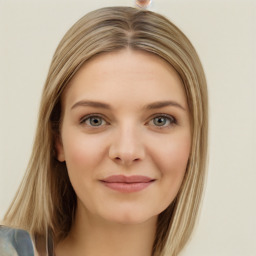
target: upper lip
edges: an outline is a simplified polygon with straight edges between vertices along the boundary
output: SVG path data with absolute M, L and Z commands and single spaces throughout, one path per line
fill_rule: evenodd
M 151 178 L 150 177 L 138 175 L 129 176 L 119 175 L 113 175 L 108 177 L 101 180 L 101 181 L 109 183 L 145 183 L 156 180 Z

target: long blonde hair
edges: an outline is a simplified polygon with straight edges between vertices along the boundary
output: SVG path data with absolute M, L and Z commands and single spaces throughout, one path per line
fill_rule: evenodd
M 176 256 L 184 246 L 190 236 L 196 220 L 204 184 L 207 153 L 208 115 L 207 90 L 204 72 L 195 49 L 185 35 L 173 24 L 169 20 L 158 14 L 149 11 L 126 7 L 108 7 L 91 12 L 83 17 L 71 27 L 61 41 L 53 57 L 42 96 L 36 135 L 32 153 L 25 176 L 10 207 L 5 216 L 4 220 L 5 224 L 26 229 L 36 238 L 40 237 L 46 239 L 50 229 L 55 241 L 59 241 L 66 237 L 71 227 L 76 207 L 76 196 L 68 177 L 65 164 L 58 162 L 55 157 L 55 140 L 59 130 L 61 112 L 60 99 L 63 91 L 71 79 L 82 65 L 91 58 L 101 53 L 117 51 L 126 48 L 153 53 L 166 61 L 177 71 L 183 82 L 191 115 L 192 135 L 192 146 L 185 176 L 177 197 L 167 209 L 159 215 L 156 235 L 152 255 L 167 256 Z

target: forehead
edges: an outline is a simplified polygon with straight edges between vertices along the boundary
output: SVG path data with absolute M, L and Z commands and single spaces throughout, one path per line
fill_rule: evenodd
M 153 54 L 142 51 L 126 50 L 121 51 L 101 54 L 85 63 L 77 72 L 70 82 L 63 95 L 63 100 L 64 104 L 70 104 L 75 101 L 81 100 L 84 98 L 91 100 L 98 100 L 115 102 L 116 101 L 125 102 L 134 101 L 142 102 L 145 100 L 151 101 L 166 100 L 177 100 L 186 105 L 186 97 L 182 82 L 177 72 L 173 69 L 171 65 L 161 58 Z

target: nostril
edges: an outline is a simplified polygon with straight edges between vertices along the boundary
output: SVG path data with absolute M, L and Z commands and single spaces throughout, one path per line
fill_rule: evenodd
M 134 142 L 130 142 L 132 141 L 128 139 L 126 140 L 122 140 L 120 143 L 120 139 L 118 142 L 113 142 L 109 148 L 108 151 L 108 155 L 111 160 L 116 162 L 116 164 L 130 165 L 131 164 L 136 162 L 136 163 L 143 159 L 145 155 L 144 147 L 142 142 L 139 144 Z
M 135 162 L 141 161 L 140 160 L 140 158 L 120 157 L 115 157 L 114 160 L 115 161 L 118 163 L 125 165 L 129 165 Z

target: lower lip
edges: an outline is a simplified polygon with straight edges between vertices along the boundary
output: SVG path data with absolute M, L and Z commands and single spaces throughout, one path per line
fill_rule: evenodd
M 109 188 L 123 193 L 128 193 L 137 192 L 142 190 L 146 188 L 152 184 L 153 182 L 152 180 L 151 182 L 137 183 L 117 183 L 103 182 L 104 185 Z

